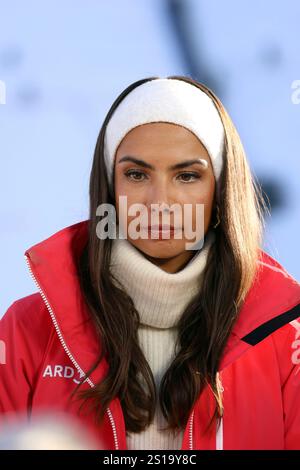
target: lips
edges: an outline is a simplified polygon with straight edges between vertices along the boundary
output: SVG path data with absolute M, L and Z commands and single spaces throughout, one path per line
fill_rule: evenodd
M 148 230 L 157 231 L 171 231 L 175 229 L 174 226 L 164 225 L 151 225 L 153 226 L 148 226 Z

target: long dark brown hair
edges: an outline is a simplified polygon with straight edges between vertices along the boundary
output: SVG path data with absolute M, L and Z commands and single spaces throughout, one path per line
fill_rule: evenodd
M 131 298 L 121 286 L 117 287 L 110 272 L 111 239 L 100 239 L 96 233 L 96 226 L 99 221 L 95 211 L 99 205 L 105 203 L 115 204 L 114 195 L 110 193 L 104 159 L 104 137 L 108 121 L 121 101 L 135 88 L 148 81 L 160 77 L 150 77 L 137 81 L 126 88 L 113 103 L 102 125 L 95 148 L 89 186 L 90 202 L 88 242 L 79 260 L 79 274 L 83 293 L 96 327 L 101 345 L 101 356 L 87 375 L 91 373 L 104 356 L 108 359 L 109 369 L 104 379 L 89 390 L 79 390 L 80 397 L 94 409 L 98 422 L 102 421 L 107 407 L 113 398 L 118 396 L 121 402 L 127 432 L 139 432 L 145 429 L 153 420 L 158 399 L 169 430 L 174 431 L 185 428 L 192 406 L 207 385 L 214 394 L 216 407 L 210 425 L 215 417 L 218 422 L 223 412 L 220 375 L 218 369 L 227 340 L 246 296 L 255 278 L 263 235 L 265 204 L 260 186 L 251 172 L 238 133 L 223 105 L 210 89 L 190 77 L 182 76 L 171 76 L 167 78 L 182 80 L 200 89 L 212 99 L 223 122 L 225 133 L 224 164 L 215 200 L 219 207 L 220 223 L 215 230 L 215 242 L 210 250 L 201 288 L 182 314 L 178 325 L 177 354 L 162 378 L 160 389 L 156 391 L 153 374 L 138 341 L 139 314 Z

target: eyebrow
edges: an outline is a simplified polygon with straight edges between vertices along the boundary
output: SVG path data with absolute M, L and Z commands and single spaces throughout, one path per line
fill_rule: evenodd
M 184 168 L 195 164 L 199 164 L 203 167 L 207 168 L 208 164 L 206 160 L 199 158 L 200 159 L 187 160 L 168 167 L 168 170 L 174 170 Z M 154 166 L 142 160 L 128 155 L 121 158 L 118 163 L 127 162 L 129 161 L 148 169 L 155 170 Z

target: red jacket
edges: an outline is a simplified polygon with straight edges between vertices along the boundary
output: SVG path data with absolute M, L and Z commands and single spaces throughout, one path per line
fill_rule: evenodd
M 262 251 L 261 269 L 248 295 L 230 336 L 219 367 L 223 388 L 224 413 L 221 427 L 217 433 L 215 425 L 209 434 L 202 434 L 214 408 L 214 398 L 208 386 L 198 398 L 192 409 L 184 434 L 181 449 L 300 449 L 300 284 L 288 274 L 278 262 Z M 30 248 L 25 253 L 29 269 L 39 291 L 13 302 L 0 322 L 1 361 L 0 402 L 1 423 L 8 417 L 25 411 L 33 416 L 44 408 L 65 412 L 75 416 L 80 402 L 70 402 L 69 397 L 79 380 L 95 361 L 100 351 L 99 342 L 79 286 L 75 262 L 87 239 L 87 221 L 81 221 L 58 232 Z M 101 426 L 96 426 L 93 415 L 84 413 L 79 417 L 97 439 L 100 449 L 126 449 L 125 423 L 119 399 L 115 397 L 105 412 L 105 420 Z M 109 364 L 103 360 L 82 387 L 87 388 L 92 387 L 105 376 Z

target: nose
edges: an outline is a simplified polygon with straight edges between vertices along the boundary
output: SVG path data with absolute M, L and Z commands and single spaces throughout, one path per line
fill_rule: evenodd
M 151 210 L 152 212 L 156 210 L 155 205 L 159 206 L 159 209 L 163 211 L 167 211 L 169 207 L 170 207 L 172 203 L 167 185 L 164 181 L 159 181 L 161 182 L 156 183 L 151 189 L 148 194 L 148 206 Z
M 156 183 L 149 189 L 148 196 L 148 217 L 151 217 L 152 223 L 164 223 L 168 224 L 169 220 L 163 218 L 164 215 L 170 218 L 170 223 L 173 224 L 174 222 L 174 214 L 171 212 L 175 209 L 169 210 L 175 202 L 171 193 L 171 187 L 170 189 L 163 179 Z

